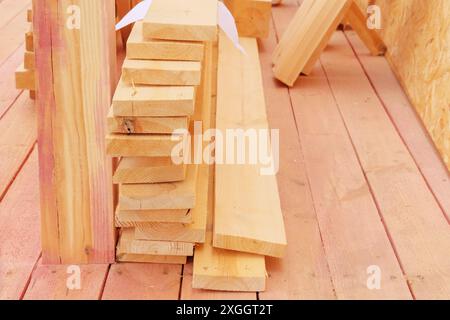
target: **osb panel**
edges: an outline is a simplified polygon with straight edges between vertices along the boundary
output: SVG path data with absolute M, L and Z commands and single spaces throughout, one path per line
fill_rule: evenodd
M 450 170 L 450 19 L 450 0 L 377 0 L 369 2 L 379 5 L 382 13 L 383 21 L 381 34 L 388 48 L 388 57 L 418 113 L 421 117 L 448 167 Z M 368 0 L 357 0 L 363 5 L 367 5 Z

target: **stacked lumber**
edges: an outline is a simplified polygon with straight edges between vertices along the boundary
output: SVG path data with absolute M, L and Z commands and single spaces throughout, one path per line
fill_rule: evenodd
M 381 55 L 385 53 L 386 48 L 376 31 L 368 29 L 366 22 L 367 18 L 356 3 L 352 0 L 337 0 L 333 1 L 323 0 L 304 0 L 286 31 L 283 35 L 273 55 L 273 70 L 276 78 L 289 86 L 293 86 L 300 74 L 309 75 L 339 24 L 343 22 L 350 24 L 370 50 L 373 55 Z
M 119 159 L 118 165 L 113 176 L 113 182 L 119 186 L 118 204 L 115 213 L 115 222 L 121 233 L 117 248 L 116 259 L 122 262 L 146 262 L 184 264 L 189 256 L 193 256 L 195 245 L 205 242 L 209 171 L 207 166 L 196 164 L 174 163 L 173 149 L 184 142 L 184 134 L 173 134 L 176 129 L 193 130 L 195 121 L 208 121 L 211 108 L 212 82 L 211 76 L 212 62 L 212 48 L 217 39 L 217 1 L 207 0 L 197 0 L 188 2 L 181 0 L 154 0 L 145 19 L 134 24 L 127 41 L 127 55 L 122 68 L 122 76 L 116 90 L 107 120 L 109 132 L 106 138 L 108 154 Z M 184 153 L 178 153 L 176 157 L 184 157 Z
M 16 89 L 29 90 L 30 92 L 30 98 L 35 99 L 35 60 L 33 32 L 32 27 L 32 23 L 33 13 L 31 9 L 27 9 L 27 22 L 29 22 L 31 26 L 29 31 L 25 34 L 25 42 L 24 63 L 19 66 L 15 73 L 16 85 Z

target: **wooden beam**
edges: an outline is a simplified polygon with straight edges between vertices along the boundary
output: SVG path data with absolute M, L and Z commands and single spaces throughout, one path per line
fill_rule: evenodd
M 310 70 L 328 42 L 333 32 L 344 17 L 353 0 L 337 0 L 333 1 L 323 0 L 317 0 L 312 3 L 306 2 L 299 10 L 305 11 L 305 15 L 299 14 L 295 16 L 296 20 L 292 20 L 286 33 L 289 38 L 282 41 L 281 47 L 277 51 L 279 54 L 274 62 L 274 66 L 273 70 L 276 78 L 289 86 L 293 86 L 302 71 L 308 66 L 307 72 Z M 297 20 L 303 17 L 303 22 Z M 305 10 L 303 7 L 311 6 Z
M 28 31 L 25 35 L 25 40 L 26 50 L 29 51 L 34 51 L 34 38 L 33 31 Z
M 346 15 L 345 19 L 347 23 L 351 25 L 352 29 L 356 32 L 363 42 L 368 48 L 372 55 L 384 55 L 387 49 L 383 41 L 377 31 L 375 30 L 368 29 L 367 24 L 367 17 L 362 10 L 355 1 L 352 1 L 351 5 Z
M 169 256 L 147 255 L 131 254 L 123 252 L 122 253 L 119 248 L 117 252 L 116 258 L 118 262 L 144 263 L 167 264 L 187 264 L 187 257 L 179 256 Z
M 140 134 L 172 134 L 175 130 L 180 129 L 188 130 L 188 117 L 129 117 L 113 116 L 113 109 L 111 108 L 107 118 L 108 129 L 110 133 Z
M 192 223 L 185 224 L 175 223 L 151 223 L 136 226 L 136 237 L 139 239 L 155 240 L 176 241 L 199 243 L 204 243 L 207 224 L 208 196 L 208 188 L 209 170 L 207 165 L 201 165 L 199 169 L 199 175 L 196 190 L 196 200 L 195 207 L 190 210 L 190 214 L 192 215 Z
M 187 224 L 193 222 L 192 215 L 192 211 L 189 209 L 179 209 L 147 210 L 122 210 L 118 207 L 115 214 L 115 223 L 116 227 L 130 228 L 131 227 L 145 226 L 152 223 L 158 222 L 171 223 L 176 223 Z
M 25 69 L 34 70 L 35 68 L 35 56 L 34 52 L 26 51 L 25 50 L 24 57 L 24 67 Z
M 201 63 L 194 61 L 171 61 L 149 60 L 132 60 L 126 59 L 124 62 L 122 72 L 122 80 L 129 84 L 159 85 L 176 86 L 196 86 L 200 84 L 201 78 Z
M 195 207 L 196 203 L 197 167 L 197 165 L 189 165 L 187 171 L 186 179 L 180 182 L 151 184 L 128 184 L 120 185 L 119 192 L 119 205 L 122 210 L 148 210 L 171 209 L 190 209 Z
M 44 0 L 34 3 L 34 33 L 36 45 L 36 68 L 38 115 L 38 132 L 40 175 L 42 240 L 43 262 L 54 264 L 110 263 L 114 261 L 114 232 L 112 202 L 112 164 L 105 152 L 106 114 L 111 102 L 112 92 L 115 82 L 116 54 L 114 20 L 115 9 L 114 0 L 97 1 L 77 0 Z M 76 4 L 80 10 L 81 21 L 80 28 L 67 29 L 68 8 Z
M 148 39 L 152 38 L 157 39 L 198 41 L 217 41 L 217 29 L 218 17 L 217 12 L 218 4 L 218 0 L 192 0 L 188 1 L 182 0 L 153 0 L 152 6 L 144 20 L 143 25 L 143 29 L 144 37 Z
M 238 32 L 240 37 L 246 37 L 265 38 L 268 36 L 270 28 L 272 8 L 272 0 L 223 0 L 224 3 L 230 11 L 235 19 Z
M 214 233 L 214 246 L 218 248 L 234 250 L 278 257 L 283 257 L 286 247 L 286 238 L 276 178 L 275 174 L 265 175 L 261 174 L 262 164 L 216 164 L 216 181 Z M 257 43 L 255 39 L 241 38 L 242 44 L 247 51 L 247 55 L 242 55 L 225 35 L 221 33 L 219 44 L 218 85 L 216 127 L 223 132 L 227 129 L 234 128 L 244 130 L 268 130 L 268 125 Z
M 147 40 L 143 38 L 142 22 L 137 22 L 133 28 L 127 43 L 127 59 L 157 60 L 193 61 L 200 61 L 203 59 L 204 51 L 204 47 L 203 43 L 199 42 L 171 41 L 151 39 Z
M 142 86 L 134 87 L 121 80 L 115 92 L 112 105 L 113 107 L 113 116 L 143 117 L 150 116 L 158 117 L 187 116 L 194 114 L 195 102 L 195 88 L 191 86 L 185 86 L 181 87 L 173 86 Z
M 194 245 L 193 243 L 181 242 L 157 241 L 140 240 L 135 238 L 134 228 L 126 228 L 122 230 L 118 246 L 118 251 L 122 253 L 145 255 L 174 256 L 184 256 L 184 257 L 193 255 Z
M 186 165 L 175 165 L 170 157 L 142 157 L 132 158 L 127 157 L 122 158 L 113 176 L 113 182 L 117 184 L 161 183 L 166 182 L 172 182 L 181 181 L 186 178 Z
M 35 74 L 34 70 L 25 69 L 23 64 L 18 67 L 18 68 L 15 73 L 16 88 L 19 89 L 35 90 L 36 86 L 35 81 Z
M 115 134 L 106 135 L 106 148 L 107 154 L 113 157 L 170 157 L 173 149 L 175 147 L 183 140 L 182 136 L 162 135 L 137 135 Z

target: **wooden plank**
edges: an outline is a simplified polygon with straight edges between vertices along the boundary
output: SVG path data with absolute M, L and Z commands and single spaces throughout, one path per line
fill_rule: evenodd
M 20 8 L 18 12 L 15 9 L 9 12 L 8 11 L 0 10 L 7 18 L 6 20 L 1 20 L 0 25 L 0 41 L 2 45 L 0 47 L 0 65 L 23 44 L 24 40 L 24 34 L 28 31 L 30 27 L 26 20 L 26 10 L 30 3 L 29 1 L 25 1 L 28 3 L 25 6 Z M 25 2 L 21 0 L 17 3 L 22 5 Z
M 195 207 L 196 203 L 197 167 L 197 165 L 189 165 L 187 171 L 186 179 L 183 181 L 170 183 L 150 184 L 124 184 L 119 186 L 119 205 L 122 210 L 149 210 L 172 209 L 190 209 Z
M 265 38 L 268 36 L 269 32 L 271 20 L 272 0 L 225 0 L 224 3 L 230 11 L 235 19 L 238 32 L 240 37 L 246 37 Z
M 292 3 L 285 0 L 282 5 L 273 9 L 273 18 L 276 25 L 276 30 L 271 30 L 269 38 L 260 42 L 260 55 L 269 123 L 271 128 L 280 128 L 280 170 L 277 175 L 280 192 L 280 198 L 285 224 L 288 243 L 293 245 L 288 245 L 286 255 L 284 259 L 266 258 L 266 262 L 268 277 L 266 291 L 259 294 L 259 299 L 264 300 L 291 299 L 299 300 L 324 299 L 335 299 L 336 297 L 325 254 L 310 187 L 304 161 L 304 156 L 292 110 L 291 99 L 288 88 L 278 82 L 273 78 L 272 67 L 272 53 L 276 45 L 276 32 L 280 36 L 285 23 L 289 21 L 296 8 Z
M 113 115 L 113 109 L 111 108 L 107 118 L 108 129 L 110 133 L 142 134 L 171 134 L 178 129 L 188 129 L 188 117 L 122 117 Z
M 73 275 L 76 269 L 71 269 L 66 265 L 43 265 L 41 260 L 31 276 L 30 283 L 24 296 L 24 300 L 98 300 L 103 288 L 103 283 L 109 269 L 109 265 L 105 264 L 86 265 L 78 266 L 80 271 L 80 288 L 69 289 L 67 285 L 70 276 Z
M 106 281 L 102 299 L 107 300 L 178 300 L 181 277 L 181 266 L 177 265 L 153 264 L 140 264 L 122 263 L 112 265 Z
M 0 92 L 0 118 L 2 118 L 7 110 L 11 107 L 18 97 L 23 91 L 16 89 L 15 82 L 15 72 L 17 68 L 21 63 L 23 58 L 24 46 L 20 46 L 0 67 L 0 72 L 3 76 L 0 79 L 0 86 L 2 89 Z
M 306 65 L 314 64 L 311 60 L 319 57 L 321 49 L 323 49 L 328 41 L 326 41 L 332 34 L 329 30 L 336 30 L 337 26 L 341 22 L 352 1 L 344 0 L 339 0 L 331 2 L 324 0 L 319 0 L 314 2 L 307 13 L 304 21 L 299 28 L 296 21 L 291 22 L 290 28 L 297 28 L 299 30 L 295 32 L 286 31 L 292 37 L 281 50 L 278 58 L 275 62 L 273 70 L 276 78 L 289 86 L 292 86 Z M 295 16 L 298 20 L 300 15 Z
M 145 226 L 145 225 L 157 222 L 172 223 L 178 223 L 189 224 L 193 222 L 192 214 L 191 210 L 185 209 L 181 209 L 177 210 L 173 209 L 157 210 L 122 210 L 118 208 L 115 214 L 115 221 L 116 227 L 128 228 L 132 227 Z
M 32 70 L 25 69 L 23 64 L 18 67 L 18 68 L 15 73 L 16 88 L 21 89 L 23 89 L 34 90 L 36 86 L 35 81 L 35 72 Z
M 36 131 L 36 110 L 32 102 L 25 93 L 22 93 L 17 100 L 0 120 L 0 159 L 4 159 L 0 163 L 0 200 L 2 199 L 10 184 L 19 171 L 24 162 L 30 153 L 36 141 L 37 132 Z
M 35 68 L 35 56 L 34 52 L 26 51 L 25 50 L 24 57 L 24 67 L 25 69 L 34 70 Z
M 40 255 L 39 224 L 35 222 L 39 220 L 39 203 L 38 172 L 37 149 L 31 155 L 14 181 L 6 195 L 0 203 L 0 290 L 0 300 L 11 299 L 17 300 L 22 297 L 26 288 L 31 273 Z
M 136 238 L 140 239 L 149 240 L 174 241 L 179 241 L 197 243 L 204 243 L 207 221 L 208 191 L 208 169 L 205 165 L 201 165 L 199 169 L 199 175 L 197 183 L 196 192 L 197 193 L 195 207 L 189 211 L 192 216 L 192 223 L 183 224 L 177 223 L 169 223 L 159 222 L 136 226 Z
M 122 158 L 113 176 L 113 182 L 117 184 L 129 184 L 152 183 L 175 182 L 184 180 L 186 177 L 186 165 L 175 165 L 170 157 L 155 158 L 147 157 L 140 157 L 138 158 Z
M 220 300 L 224 301 L 231 300 L 256 300 L 256 296 L 257 296 L 255 292 L 244 292 L 222 291 L 218 291 L 192 288 L 193 272 L 193 266 L 192 262 L 188 262 L 183 269 L 183 274 L 181 294 L 180 300 Z
M 368 181 L 401 263 L 413 293 L 417 299 L 447 299 L 450 295 L 450 261 L 447 256 L 450 242 L 449 224 L 408 151 L 391 122 L 382 105 L 375 93 L 342 33 L 337 33 L 331 40 L 334 50 L 325 52 L 321 59 L 339 108 Z M 348 81 L 342 81 L 342 74 L 346 75 Z
M 25 35 L 25 45 L 26 51 L 34 52 L 34 38 L 33 33 L 32 31 L 28 31 Z
M 278 257 L 283 257 L 286 246 L 286 239 L 277 183 L 275 175 L 262 175 L 260 171 L 263 166 L 259 164 L 216 164 L 216 193 L 214 231 L 214 247 L 228 249 Z M 243 56 L 221 32 L 219 46 L 219 57 L 217 111 L 216 125 L 218 130 L 239 129 L 268 130 L 267 118 L 257 44 L 255 39 L 247 38 L 240 39 L 248 54 Z
M 319 224 L 323 228 L 322 237 L 335 290 L 338 299 L 412 299 L 411 295 L 393 248 L 390 242 L 369 187 L 341 117 L 326 77 L 321 66 L 317 65 L 313 71 L 315 76 L 300 79 L 297 86 L 290 90 L 295 115 L 303 147 L 313 198 L 317 204 L 316 208 Z M 379 290 L 369 290 L 367 286 L 367 268 L 373 265 L 379 267 L 382 272 L 382 285 Z M 341 56 L 333 63 L 338 64 Z M 351 85 L 351 79 L 346 80 Z M 364 250 L 370 246 L 371 250 Z M 364 96 L 368 92 L 362 92 Z
M 114 95 L 112 106 L 114 116 L 127 116 L 134 117 L 156 116 L 154 117 L 162 116 L 166 117 L 175 116 L 187 116 L 194 114 L 195 98 L 195 88 L 191 86 L 185 86 L 181 87 L 173 86 L 142 86 L 134 87 L 127 84 L 121 79 Z
M 178 86 L 193 85 L 195 86 L 200 84 L 201 76 L 201 64 L 196 61 L 172 61 L 150 60 L 133 60 L 125 59 L 123 66 L 122 75 L 123 81 L 129 84 L 161 85 Z
M 33 14 L 32 9 L 27 9 L 27 22 L 31 22 L 30 23 L 33 21 L 32 17 L 33 19 Z
M 152 6 L 144 20 L 143 25 L 143 33 L 145 38 L 149 38 L 173 40 L 204 41 L 217 41 L 217 26 L 218 20 L 217 9 L 218 5 L 217 0 L 192 0 L 188 2 L 184 0 L 153 0 Z
M 125 253 L 117 252 L 116 259 L 118 262 L 139 263 L 143 263 L 150 264 L 148 263 L 163 264 L 187 264 L 187 257 L 179 256 L 171 256 L 149 255 L 142 255 Z
M 363 12 L 359 6 L 355 1 L 352 1 L 351 5 L 345 17 L 346 22 L 350 24 L 352 28 L 358 35 L 370 51 L 372 55 L 384 55 L 387 49 L 383 41 L 375 29 L 369 29 L 367 26 L 367 15 L 363 13 Z
M 111 103 L 112 89 L 115 85 L 115 63 L 116 55 L 114 21 L 115 5 L 114 0 L 99 1 L 43 0 L 33 4 L 34 19 L 34 32 L 36 47 L 36 70 L 38 101 L 38 140 L 39 144 L 43 259 L 43 264 L 76 263 L 108 263 L 114 261 L 114 229 L 112 201 L 112 164 L 105 152 L 106 114 Z M 66 28 L 67 12 L 68 6 L 75 5 L 79 6 L 84 25 L 89 27 L 77 29 Z
M 169 241 L 153 241 L 136 239 L 134 229 L 132 228 L 122 229 L 117 249 L 118 254 L 125 253 L 129 254 L 146 255 L 173 256 L 180 256 L 184 257 L 193 255 L 194 247 L 193 243 Z
M 0 29 L 10 24 L 13 19 L 25 11 L 28 12 L 27 8 L 31 5 L 31 0 L 5 0 L 0 2 Z M 22 20 L 23 25 L 26 25 L 26 20 Z
M 174 135 L 135 135 L 115 134 L 111 134 L 106 136 L 106 146 L 107 154 L 114 157 L 170 157 L 174 147 L 182 141 L 182 137 Z
M 204 47 L 203 43 L 196 42 L 176 41 L 169 41 L 153 39 L 146 40 L 143 36 L 142 26 L 142 22 L 136 22 L 127 43 L 127 59 L 157 60 L 193 61 L 199 61 L 203 60 L 204 51 Z
M 377 94 L 398 130 L 419 168 L 426 181 L 447 217 L 450 221 L 450 176 L 427 132 L 392 71 L 389 65 L 385 59 L 377 57 L 370 57 L 366 48 L 354 32 L 349 31 L 346 35 L 357 54 L 359 59 Z
M 286 20 L 283 21 L 283 24 L 288 24 L 287 26 L 283 26 L 283 29 L 280 24 L 280 20 L 278 20 L 277 26 L 279 37 L 279 41 L 273 52 L 272 60 L 274 64 L 277 62 L 280 55 L 284 48 L 289 45 L 290 41 L 296 38 L 296 34 L 301 31 L 302 26 L 310 10 L 314 4 L 315 0 L 303 0 L 299 9 L 298 6 L 297 1 L 286 1 L 281 8 L 282 9 L 277 8 L 278 15 L 282 15 Z M 296 10 L 294 15 L 292 12 Z

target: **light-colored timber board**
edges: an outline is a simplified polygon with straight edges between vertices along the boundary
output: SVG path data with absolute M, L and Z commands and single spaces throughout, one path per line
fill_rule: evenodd
M 197 181 L 197 185 L 195 190 L 197 194 L 195 207 L 190 210 L 190 214 L 192 215 L 192 223 L 183 224 L 177 223 L 166 223 L 162 222 L 145 224 L 136 226 L 136 238 L 140 239 L 170 241 L 178 241 L 200 243 L 205 243 L 205 237 L 207 218 L 208 192 L 208 168 L 204 165 L 200 165 Z
M 114 173 L 113 179 L 113 183 L 118 184 L 160 183 L 181 181 L 186 178 L 186 165 L 182 164 L 178 165 L 173 163 L 172 159 L 169 157 L 123 157 L 120 161 L 118 166 Z
M 136 22 L 133 28 L 127 43 L 127 59 L 157 60 L 193 61 L 199 61 L 203 60 L 204 52 L 204 47 L 203 43 L 197 42 L 175 41 L 158 40 L 154 39 L 148 40 L 144 40 L 142 32 L 142 22 Z
M 151 60 L 134 60 L 126 59 L 123 64 L 122 77 L 123 81 L 129 84 L 157 85 L 178 86 L 196 86 L 200 84 L 201 76 L 201 64 L 197 61 L 173 61 Z
M 193 0 L 189 1 L 181 0 L 153 0 L 152 6 L 143 22 L 143 33 L 145 38 L 151 38 L 175 40 L 210 41 L 217 41 L 217 31 L 218 15 L 217 10 L 218 4 L 218 0 Z
M 119 251 L 116 254 L 116 258 L 117 262 L 134 263 L 157 264 L 173 264 L 178 265 L 187 263 L 187 256 L 183 257 L 184 256 L 164 256 L 158 255 L 136 254 L 123 253 Z
M 191 209 L 184 209 L 172 210 L 168 209 L 162 210 L 121 210 L 118 207 L 115 214 L 115 221 L 116 227 L 122 227 L 127 228 L 131 227 L 144 226 L 153 223 L 157 222 L 172 223 L 189 224 L 193 222 L 192 213 Z
M 126 83 L 121 79 L 114 95 L 112 104 L 114 116 L 128 116 L 132 117 L 159 116 L 187 116 L 194 114 L 195 99 L 195 87 L 189 86 L 184 86 L 180 87 L 174 86 L 133 86 Z
M 34 70 L 25 69 L 23 64 L 19 66 L 19 67 L 16 71 L 16 86 L 18 89 L 22 89 L 35 90 L 35 74 Z
M 148 210 L 171 209 L 190 209 L 196 207 L 196 190 L 198 170 L 198 165 L 190 164 L 187 169 L 186 179 L 179 182 L 151 184 L 122 184 L 119 188 L 119 205 L 122 210 Z
M 262 58 L 263 72 L 270 126 L 281 129 L 280 161 L 281 167 L 278 177 L 283 211 L 285 215 L 288 241 L 299 243 L 298 249 L 289 247 L 285 259 L 267 259 L 267 290 L 259 295 L 260 299 L 300 298 L 335 298 L 328 288 L 332 285 L 325 278 L 326 270 L 322 267 L 320 251 L 322 247 L 317 248 L 313 235 L 315 216 L 313 209 L 307 207 L 320 205 L 316 200 L 309 206 L 307 195 L 308 184 L 303 175 L 309 171 L 302 164 L 302 154 L 295 131 L 294 119 L 290 110 L 289 91 L 272 79 L 270 59 Z M 0 230 L 2 234 L 17 234 L 28 234 L 31 238 L 22 242 L 12 256 L 1 257 L 0 261 L 17 270 L 16 277 L 7 277 L 15 281 L 14 288 L 21 288 L 11 298 L 19 299 L 23 294 L 33 300 L 33 296 L 26 293 L 30 290 L 29 279 L 37 279 L 41 273 L 33 275 L 33 267 L 39 257 L 39 229 L 36 223 L 39 211 L 37 183 L 30 183 L 31 179 L 28 175 L 20 178 L 27 167 L 25 163 L 18 175 L 10 179 L 22 185 L 15 188 L 13 183 L 8 189 L 3 202 L 10 197 L 16 199 L 8 205 L 12 219 L 1 219 Z M 109 272 L 96 273 L 95 278 L 104 281 L 105 287 L 100 289 L 95 296 L 110 299 L 178 299 L 180 292 L 181 266 L 157 264 L 137 264 L 121 263 L 111 265 Z M 384 74 L 394 77 L 388 68 L 381 68 L 377 61 L 385 62 L 383 57 L 369 57 L 364 53 L 356 50 L 377 91 L 396 126 L 417 163 L 430 188 L 435 191 L 441 188 L 441 180 L 446 182 L 447 176 L 435 169 L 441 165 L 438 157 L 426 157 L 434 148 L 427 137 L 421 133 L 422 129 L 420 123 L 399 112 L 392 112 L 396 109 L 414 111 L 399 101 L 389 99 L 397 95 L 404 95 L 399 86 L 379 85 L 386 80 Z M 21 92 L 14 88 L 14 71 L 23 58 L 23 52 L 17 53 L 18 47 L 2 46 L 1 50 L 9 49 L 8 58 L 0 58 L 2 72 L 5 76 L 0 79 L 4 91 L 0 91 L 1 102 L 6 111 L 15 104 L 15 97 Z M 189 292 L 191 273 L 187 265 L 184 269 L 183 286 L 180 298 L 229 299 L 255 299 L 256 295 L 252 293 L 219 292 L 195 289 Z M 57 288 L 65 288 L 67 277 L 43 277 L 41 285 L 36 285 L 40 292 L 39 297 L 58 297 L 71 299 L 73 293 L 54 294 Z M 295 14 L 296 1 L 284 0 L 282 6 L 273 7 L 274 17 L 280 16 L 275 22 L 278 31 L 283 31 L 291 16 Z M 85 283 L 83 290 L 75 295 L 88 299 L 93 296 L 92 285 Z M 0 24 L 5 21 L 6 28 L 3 34 L 11 34 L 16 32 L 18 24 L 9 24 L 8 20 L 0 20 Z M 265 39 L 261 43 L 261 51 L 272 51 Z M 436 297 L 437 288 L 429 287 L 429 295 Z M 37 182 L 37 162 L 31 169 Z M 19 0 L 5 0 L 0 3 L 0 9 L 2 4 L 19 2 Z M 18 21 L 26 28 L 30 28 L 23 17 Z M 432 261 L 428 258 L 424 258 L 421 263 L 431 265 Z M 22 41 L 24 31 L 19 31 L 16 38 Z M 416 138 L 424 143 L 414 143 L 407 137 Z M 33 192 L 35 201 L 25 200 Z M 5 284 L 6 278 L 0 275 L 0 283 Z M 321 226 L 321 233 L 326 232 L 328 226 Z M 351 223 L 344 227 L 343 232 L 352 227 Z M 24 226 L 34 227 L 24 233 Z M 6 293 L 4 285 L 0 289 L 2 295 Z M 0 15 L 9 12 L 0 10 Z M 376 76 L 372 73 L 374 68 L 377 72 Z M 65 276 L 66 266 L 62 268 Z M 385 228 L 389 233 L 389 224 Z M 11 65 L 8 73 L 7 64 Z M 349 136 L 353 141 L 353 133 Z M 445 195 L 445 187 L 441 193 Z M 284 92 L 285 98 L 279 93 Z M 17 140 L 12 136 L 11 141 Z M 29 110 L 33 110 L 31 103 Z M 315 121 L 322 121 L 318 117 Z
M 156 135 L 138 135 L 116 134 L 109 134 L 106 138 L 106 142 L 107 154 L 111 156 L 120 157 L 171 157 L 173 148 L 177 146 L 182 141 L 182 137 L 175 135 L 164 135 L 160 134 Z
M 187 130 L 188 128 L 188 117 L 126 117 L 114 116 L 112 106 L 107 117 L 107 123 L 109 132 L 112 133 L 139 134 L 171 134 L 176 130 L 182 129 Z
M 169 241 L 153 241 L 136 239 L 135 235 L 134 228 L 126 228 L 121 230 L 121 234 L 117 248 L 118 254 L 127 254 L 148 255 L 171 256 L 182 256 L 184 257 L 193 255 L 194 245 L 193 243 Z
M 286 238 L 276 178 L 274 174 L 264 174 L 263 165 L 246 164 L 242 165 L 216 164 L 216 181 L 214 235 L 213 243 L 215 247 L 278 257 L 283 257 L 286 247 Z M 216 126 L 218 130 L 235 129 L 250 130 L 268 130 L 266 108 L 259 60 L 257 43 L 255 39 L 245 37 L 240 39 L 248 55 L 242 55 L 225 35 L 221 32 L 219 44 L 218 83 Z

